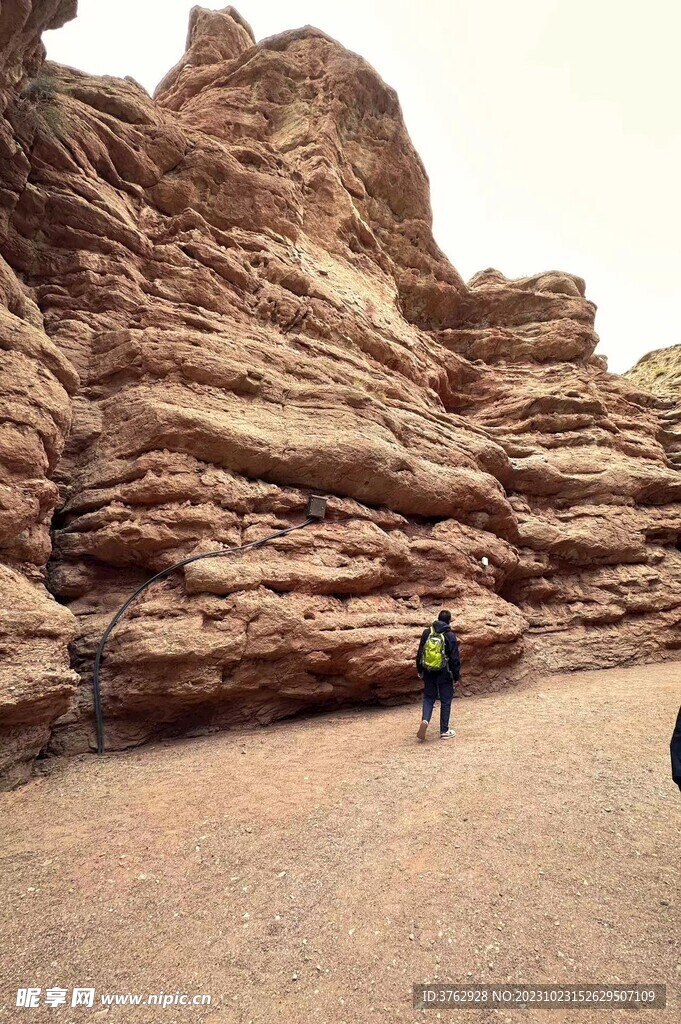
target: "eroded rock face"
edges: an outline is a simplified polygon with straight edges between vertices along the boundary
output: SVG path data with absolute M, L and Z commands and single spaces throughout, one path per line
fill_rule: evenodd
M 681 392 L 681 344 L 663 349 L 652 351 L 643 357 L 633 368 L 626 372 L 624 376 L 644 390 L 672 403 L 678 403 Z
M 0 252 L 0 426 L 0 785 L 12 785 L 27 778 L 31 761 L 49 740 L 52 723 L 69 708 L 79 678 L 69 667 L 68 642 L 76 636 L 76 621 L 71 613 L 58 605 L 44 587 L 44 567 L 51 553 L 49 522 L 59 494 L 53 478 L 71 423 L 71 398 L 78 388 L 78 377 L 71 363 L 45 332 L 43 316 L 32 295 L 4 257 L 12 217 L 31 174 L 30 147 L 39 117 L 37 98 L 31 106 L 29 120 L 17 129 L 24 101 L 19 89 L 32 74 L 36 98 L 40 89 L 39 71 L 45 56 L 39 36 L 43 28 L 57 27 L 74 13 L 75 5 L 58 0 L 34 4 L 26 2 L 3 4 L 0 13 Z
M 663 429 L 662 437 L 671 463 L 681 469 L 681 346 L 677 345 L 664 349 L 652 351 L 645 356 L 631 369 L 624 376 L 647 395 L 645 401 L 653 408 L 657 410 Z
M 427 177 L 404 128 L 397 98 L 368 64 L 314 28 L 291 32 L 257 43 L 237 12 L 192 11 L 187 51 L 151 100 L 135 82 L 92 77 L 47 63 L 36 69 L 36 35 L 27 42 L 25 72 L 14 71 L 5 121 L 16 155 L 17 187 L 9 187 L 1 254 L 6 262 L 7 308 L 35 379 L 10 366 L 7 393 L 18 410 L 17 381 L 32 397 L 7 442 L 11 571 L 19 559 L 47 568 L 49 588 L 64 608 L 40 591 L 60 627 L 49 634 L 65 666 L 74 615 L 79 629 L 70 654 L 82 681 L 74 700 L 67 668 L 60 687 L 37 681 L 42 729 L 39 741 L 15 740 L 25 762 L 51 731 L 51 750 L 83 750 L 92 744 L 91 673 L 95 644 L 118 605 L 148 576 L 191 554 L 247 542 L 301 520 L 310 491 L 330 495 L 328 520 L 243 556 L 196 562 L 146 593 L 111 636 L 102 680 L 109 748 L 161 735 L 273 719 L 304 709 L 409 697 L 418 689 L 412 661 L 417 635 L 442 605 L 451 606 L 463 649 L 465 691 L 492 690 L 541 671 L 660 659 L 679 646 L 681 477 L 672 466 L 654 400 L 606 370 L 595 350 L 594 311 L 579 278 L 555 272 L 513 282 L 490 270 L 465 283 L 433 242 Z M 68 5 L 34 3 L 36 32 Z M 39 655 L 28 625 L 18 645 L 27 666 Z M 47 528 L 57 494 L 61 492 L 51 548 Z
M 671 465 L 673 445 L 660 419 L 659 402 L 632 386 L 626 378 L 608 374 L 601 358 L 590 356 L 595 336 L 587 342 L 595 308 L 583 298 L 584 284 L 579 278 L 554 273 L 511 283 L 496 272 L 484 272 L 470 283 L 486 310 L 493 308 L 499 328 L 441 331 L 440 341 L 453 351 L 471 353 L 471 346 L 482 346 L 491 369 L 465 390 L 463 412 L 500 442 L 511 460 L 511 473 L 506 486 L 518 525 L 518 567 L 499 592 L 519 607 L 529 622 L 525 640 L 528 659 L 542 671 L 604 667 L 640 660 L 656 660 L 678 650 L 680 637 L 679 590 L 681 555 L 676 546 L 681 528 L 681 476 Z M 564 338 L 564 358 L 556 358 Z

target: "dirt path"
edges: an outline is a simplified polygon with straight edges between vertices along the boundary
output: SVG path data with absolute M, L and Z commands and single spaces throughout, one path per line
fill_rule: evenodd
M 573 1022 L 622 1020 L 622 1011 L 446 1011 L 412 1011 L 411 983 L 438 980 L 536 982 L 667 982 L 668 1010 L 645 1012 L 645 1022 L 681 1019 L 680 878 L 681 795 L 670 781 L 668 740 L 681 696 L 681 663 L 561 677 L 521 691 L 454 702 L 455 740 L 415 743 L 416 708 L 368 710 L 286 723 L 257 732 L 224 734 L 95 759 L 91 756 L 58 763 L 50 775 L 2 798 L 0 934 L 3 940 L 0 1021 L 228 1022 L 354 1024 L 443 1020 Z M 49 988 L 96 987 L 95 1007 L 16 1009 L 16 989 L 31 985 Z M 212 994 L 212 1007 L 100 1007 L 101 992 Z

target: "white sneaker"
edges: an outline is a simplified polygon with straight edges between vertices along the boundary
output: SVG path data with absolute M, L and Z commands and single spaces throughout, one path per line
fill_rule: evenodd
M 440 738 L 447 738 L 452 737 L 456 735 L 455 730 L 454 730 L 450 728 L 447 731 L 440 734 Z
M 425 741 L 426 737 L 426 733 L 429 722 L 423 719 L 417 732 L 417 737 L 421 742 Z

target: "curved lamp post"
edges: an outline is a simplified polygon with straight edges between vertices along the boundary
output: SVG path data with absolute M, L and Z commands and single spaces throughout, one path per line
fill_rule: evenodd
M 308 501 L 307 517 L 304 522 L 278 531 L 259 540 L 240 546 L 193 555 L 174 564 L 151 577 L 132 594 L 117 611 L 103 633 L 96 652 L 93 677 L 93 691 L 97 738 L 97 754 L 104 754 L 104 733 L 100 681 L 101 662 L 107 639 L 128 608 L 133 604 L 138 597 L 154 583 L 166 578 L 178 569 L 201 559 L 220 557 L 259 547 L 275 539 L 304 528 L 314 522 L 325 518 L 327 498 L 314 495 Z

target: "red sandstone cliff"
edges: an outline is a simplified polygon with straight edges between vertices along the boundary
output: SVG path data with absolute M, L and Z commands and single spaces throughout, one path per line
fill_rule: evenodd
M 666 348 L 649 352 L 631 369 L 625 375 L 635 386 L 652 394 L 647 400 L 651 406 L 657 409 L 664 432 L 662 435 L 670 462 L 681 469 L 681 344 Z
M 78 376 L 71 362 L 49 335 L 34 294 L 12 267 L 11 221 L 31 176 L 31 160 L 40 118 L 39 82 L 44 53 L 39 34 L 46 28 L 56 28 L 75 13 L 75 2 L 47 0 L 36 5 L 25 2 L 4 3 L 0 9 L 0 400 L 2 407 L 0 438 L 0 778 L 8 786 L 24 778 L 30 761 L 49 739 L 52 723 L 69 708 L 79 679 L 69 667 L 68 643 L 76 634 L 76 619 L 50 596 L 44 585 L 44 568 L 51 551 L 49 524 L 59 494 L 54 478 L 71 421 L 71 400 L 78 388 Z M 25 92 L 30 79 L 33 93 Z
M 681 483 L 655 401 L 595 358 L 594 310 L 580 279 L 556 271 L 515 282 L 489 270 L 465 284 L 433 241 L 427 177 L 404 128 L 397 98 L 368 64 L 314 28 L 288 32 L 257 44 L 237 12 L 192 11 L 187 51 L 151 100 L 135 82 L 89 76 L 42 61 L 39 32 L 74 14 L 72 3 L 3 4 L 3 164 L 0 206 L 6 419 L 2 443 L 3 641 L 9 661 L 0 678 L 0 729 L 11 783 L 48 739 L 54 751 L 85 750 L 92 740 L 91 669 L 96 640 L 119 603 L 148 576 L 189 554 L 250 540 L 300 519 L 310 490 L 331 495 L 328 521 L 241 558 L 198 562 L 147 593 L 112 635 L 103 674 L 108 746 L 116 747 L 171 733 L 248 721 L 264 723 L 299 710 L 348 702 L 401 699 L 414 692 L 413 647 L 420 628 L 443 603 L 452 607 L 463 650 L 465 690 L 495 689 L 539 671 L 660 660 L 681 645 Z

